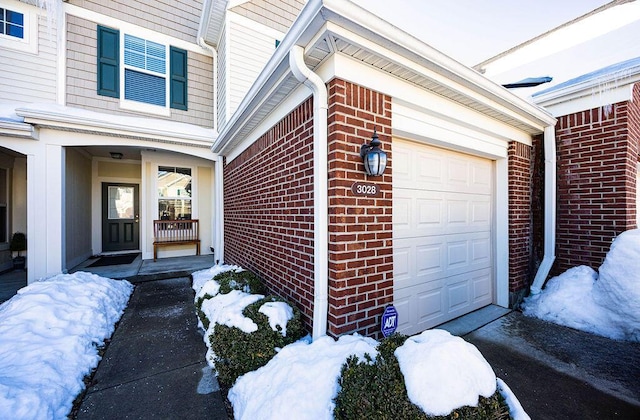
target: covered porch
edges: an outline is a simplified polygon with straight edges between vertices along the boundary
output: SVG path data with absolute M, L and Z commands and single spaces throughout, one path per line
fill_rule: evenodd
M 15 109 L 22 126 L 31 127 L 30 137 L 8 137 L 4 145 L 4 154 L 17 154 L 23 161 L 23 171 L 14 171 L 14 185 L 17 179 L 25 186 L 13 189 L 9 212 L 16 221 L 24 219 L 23 228 L 28 240 L 27 261 L 27 282 L 76 269 L 93 257 L 110 254 L 135 252 L 140 254 L 140 260 L 154 260 L 154 220 L 197 221 L 200 253 L 210 261 L 220 239 L 217 233 L 215 211 L 217 200 L 215 193 L 217 156 L 209 149 L 216 134 L 214 130 L 182 123 L 145 118 L 114 116 L 65 107 L 31 105 Z M 196 255 L 196 248 L 188 244 L 174 244 L 158 249 L 158 259 Z M 8 226 L 9 235 L 21 226 Z

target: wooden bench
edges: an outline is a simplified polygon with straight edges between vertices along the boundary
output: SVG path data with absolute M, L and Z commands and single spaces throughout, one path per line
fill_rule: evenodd
M 157 249 L 162 246 L 183 245 L 196 244 L 196 255 L 200 255 L 199 220 L 154 220 L 154 239 L 153 243 L 154 253 L 154 262 L 157 258 Z

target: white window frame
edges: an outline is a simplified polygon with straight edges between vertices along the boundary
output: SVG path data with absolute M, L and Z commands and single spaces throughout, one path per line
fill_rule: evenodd
M 163 116 L 171 116 L 170 101 L 170 77 L 169 73 L 170 57 L 170 45 L 164 42 L 158 41 L 138 33 L 120 30 L 120 37 L 119 60 L 120 108 L 122 109 L 141 112 Z M 164 75 L 165 81 L 165 107 L 156 105 L 125 99 L 125 69 L 130 69 L 138 72 L 156 76 L 160 76 L 159 74 L 151 71 L 145 70 L 135 67 L 125 65 L 125 35 L 129 35 L 159 44 L 164 46 L 165 50 L 165 71 Z
M 13 0 L 0 0 L 0 7 L 5 9 L 23 14 L 24 18 L 24 27 L 23 38 L 19 38 L 3 34 L 0 34 L 0 48 L 5 48 L 34 54 L 38 54 L 38 16 L 39 12 L 38 8 Z

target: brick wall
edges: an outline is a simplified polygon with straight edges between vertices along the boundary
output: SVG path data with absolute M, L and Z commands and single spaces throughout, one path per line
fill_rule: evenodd
M 614 237 L 626 230 L 636 227 L 635 217 L 636 179 L 640 114 L 637 102 L 640 98 L 640 91 L 637 85 L 634 90 L 635 102 L 616 103 L 606 109 L 598 108 L 560 117 L 556 126 L 558 167 L 557 212 L 557 257 L 552 274 L 558 274 L 576 265 L 587 265 L 597 269 L 601 265 Z
M 517 292 L 528 286 L 530 275 L 529 271 L 531 254 L 531 153 L 531 147 L 518 142 L 511 141 L 508 148 L 508 177 L 509 205 L 509 293 Z
M 291 300 L 303 311 L 304 319 L 310 330 L 313 311 L 313 145 L 313 99 L 309 99 L 278 123 L 239 156 L 224 167 L 224 186 L 225 262 L 240 265 L 255 272 L 264 280 L 271 292 Z
M 328 333 L 335 336 L 353 332 L 380 338 L 380 317 L 386 305 L 393 303 L 392 217 L 391 98 L 387 96 L 335 78 L 329 84 L 329 116 L 328 139 L 329 157 L 329 300 Z M 359 153 L 361 145 L 371 139 L 375 127 L 378 132 L 382 146 L 389 159 L 387 169 L 382 177 L 366 177 Z M 381 187 L 380 197 L 355 197 L 351 191 L 351 185 L 356 181 L 375 183 Z

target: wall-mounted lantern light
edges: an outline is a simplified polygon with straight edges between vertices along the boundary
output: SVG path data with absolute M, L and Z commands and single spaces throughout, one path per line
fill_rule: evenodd
M 360 155 L 363 160 L 366 174 L 372 176 L 379 176 L 383 175 L 387 162 L 387 156 L 385 152 L 380 149 L 381 142 L 378 137 L 376 129 L 374 127 L 374 132 L 370 144 L 363 144 L 361 147 Z

